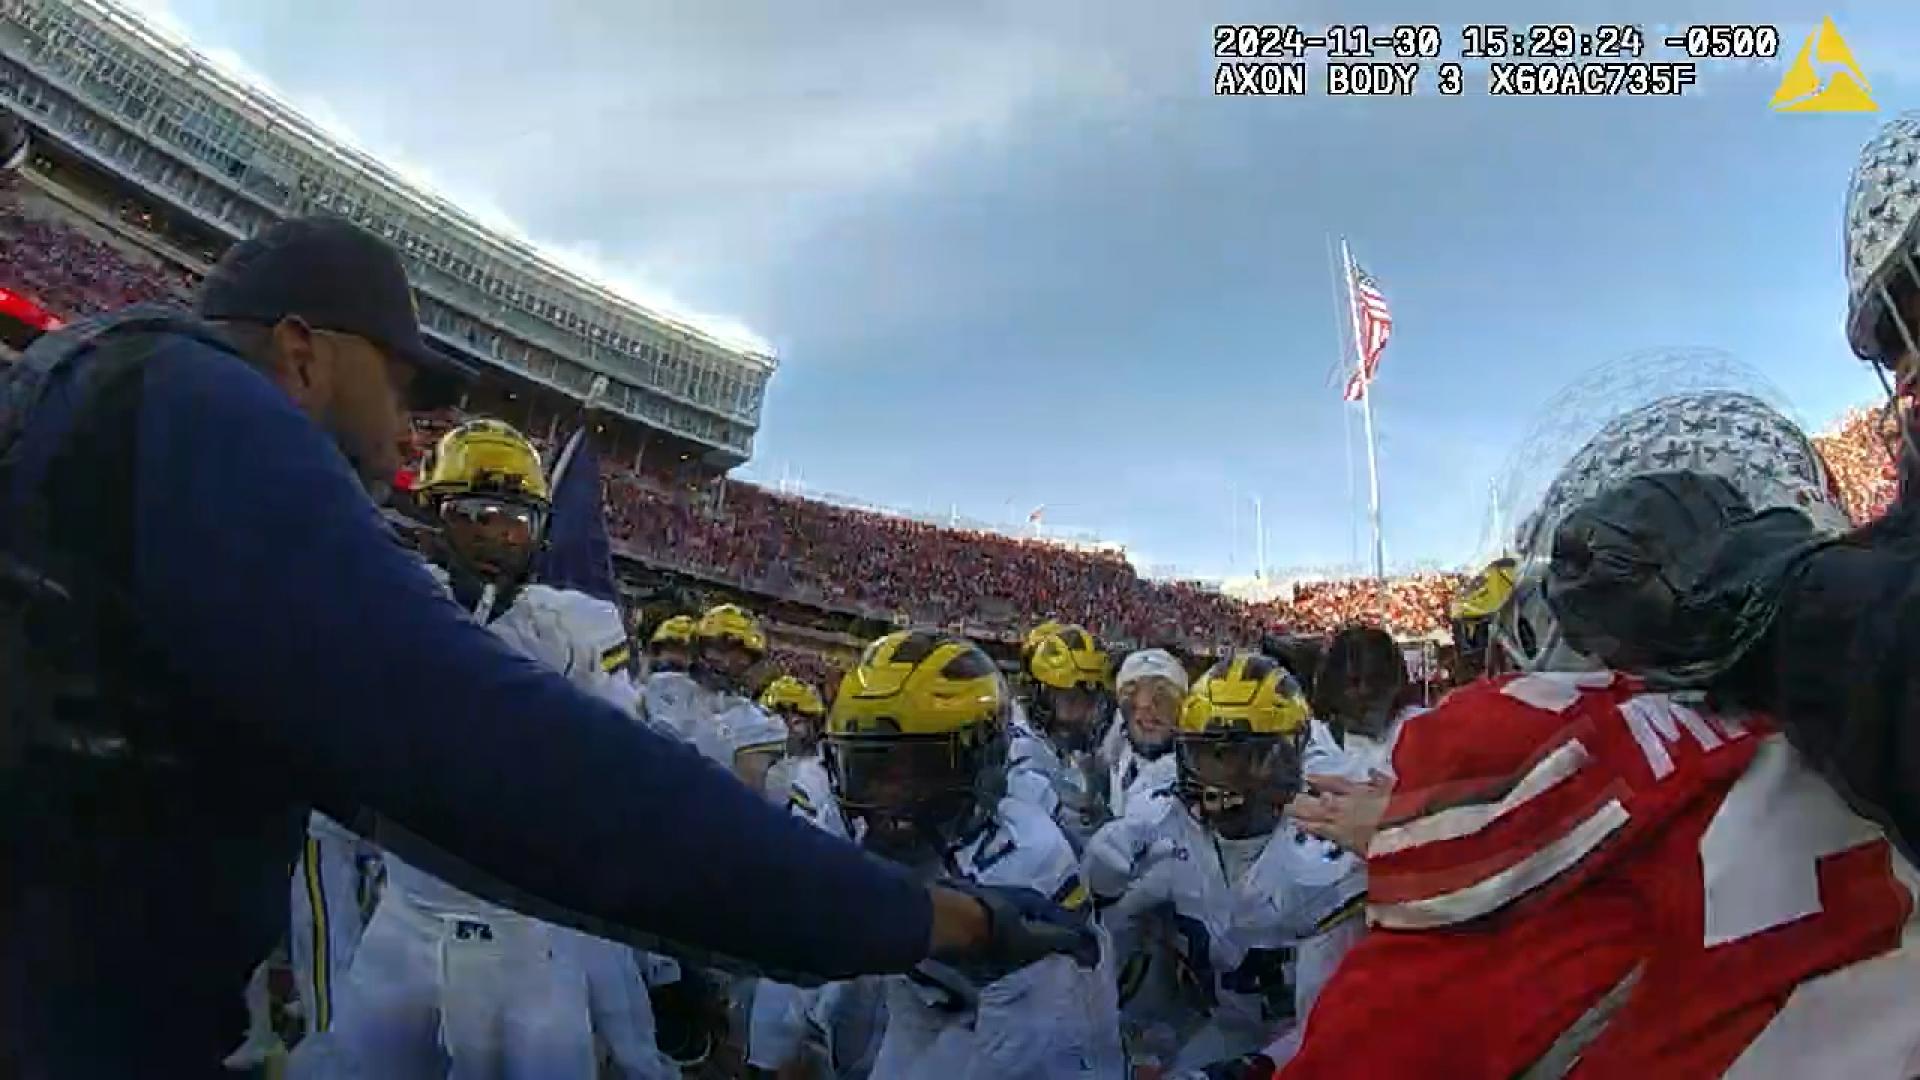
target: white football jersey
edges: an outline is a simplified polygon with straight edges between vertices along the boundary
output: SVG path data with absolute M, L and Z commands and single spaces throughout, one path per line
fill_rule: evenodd
M 1017 714 L 1009 736 L 1007 775 L 1009 794 L 1042 810 L 1055 820 L 1077 852 L 1093 832 L 1107 820 L 1107 797 L 1102 790 L 1107 779 L 1105 769 L 1093 753 L 1065 754 L 1047 738 L 1024 722 L 1024 714 Z
M 851 838 L 851 829 L 833 792 L 830 778 L 821 755 L 817 752 L 806 756 L 785 758 L 779 765 L 787 781 L 787 805 L 790 812 L 843 839 Z
M 873 975 L 812 987 L 799 987 L 762 978 L 755 987 L 748 1025 L 749 1064 L 772 1072 L 797 1058 L 804 1044 L 812 1044 L 825 1056 L 830 1076 L 866 1076 L 872 1067 L 885 1021 L 886 979 Z M 846 819 L 832 793 L 830 778 L 819 751 L 808 755 L 782 758 L 767 775 L 770 797 L 776 784 L 783 788 L 789 812 L 842 839 L 851 837 Z
M 653 725 L 690 743 L 713 711 L 712 694 L 684 671 L 662 671 L 648 677 L 642 691 L 643 715 Z
M 1123 1071 L 1111 953 L 1103 935 L 1101 963 L 1089 970 L 1068 956 L 1052 956 L 980 986 L 958 969 L 928 961 L 907 975 L 889 977 L 886 1027 L 872 1075 L 878 1077 L 1002 1078 L 1007 1077 L 1114 1077 Z M 993 818 L 949 851 L 944 866 L 928 869 L 985 884 L 1032 889 L 1073 910 L 1088 902 L 1073 851 L 1053 820 L 1032 804 L 1010 797 L 1001 801 Z
M 512 605 L 485 626 L 523 654 L 566 675 L 572 683 L 632 714 L 635 708 L 635 691 L 622 669 L 628 641 L 617 607 L 585 594 L 532 583 L 521 590 Z M 387 853 L 388 888 L 399 889 L 414 906 L 433 915 L 472 915 L 488 918 L 522 918 L 506 909 L 479 899 Z M 429 563 L 428 570 L 444 588 L 449 583 L 445 569 Z
M 705 721 L 696 725 L 692 742 L 704 755 L 729 769 L 733 768 L 736 754 L 744 750 L 785 744 L 787 734 L 785 725 L 749 699 L 731 694 L 709 694 L 708 700 L 717 710 Z
M 1102 916 L 1124 956 L 1137 946 L 1142 921 L 1158 912 L 1170 916 L 1182 985 L 1207 1022 L 1188 1036 L 1178 1064 L 1186 1069 L 1262 1049 L 1290 1025 L 1302 1020 L 1339 958 L 1364 928 L 1365 875 L 1362 865 L 1347 853 L 1284 822 L 1261 842 L 1222 841 L 1169 793 L 1153 795 L 1158 813 L 1139 806 L 1130 817 L 1135 834 L 1125 842 L 1135 854 L 1130 885 Z

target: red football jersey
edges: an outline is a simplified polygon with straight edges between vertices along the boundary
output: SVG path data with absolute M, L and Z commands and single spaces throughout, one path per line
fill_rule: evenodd
M 1920 875 L 1895 852 L 1878 827 L 1851 812 L 1762 716 L 1709 713 L 1612 673 L 1521 675 L 1472 684 L 1406 725 L 1395 751 L 1396 790 L 1368 853 L 1370 931 L 1323 990 L 1286 1076 L 1509 1078 L 1528 1071 L 1577 1077 L 1841 1076 L 1898 1080 L 1920 1074 L 1920 929 L 1914 920 Z

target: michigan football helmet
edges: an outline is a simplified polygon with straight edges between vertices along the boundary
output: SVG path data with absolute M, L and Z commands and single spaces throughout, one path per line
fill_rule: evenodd
M 1182 708 L 1175 739 L 1179 794 L 1195 815 L 1226 837 L 1248 837 L 1272 830 L 1278 819 L 1279 809 L 1300 787 L 1302 757 L 1309 732 L 1310 708 L 1293 676 L 1274 659 L 1258 653 L 1237 652 L 1219 661 L 1195 683 Z
M 696 624 L 692 617 L 682 615 L 667 618 L 656 627 L 649 639 L 649 649 L 656 650 L 664 647 L 677 646 L 688 649 L 692 645 Z
M 1085 750 L 1091 744 L 1110 707 L 1112 696 L 1112 673 L 1109 658 L 1084 628 L 1069 624 L 1035 641 L 1026 661 L 1026 672 L 1034 687 L 1029 713 L 1032 720 L 1053 743 L 1065 750 Z
M 1023 639 L 1021 656 L 1023 667 L 1031 657 L 1034 651 L 1043 640 L 1065 628 L 1065 624 L 1056 620 L 1048 619 L 1030 629 Z
M 760 707 L 770 715 L 778 718 L 785 724 L 787 731 L 786 753 L 796 756 L 810 754 L 818 743 L 825 707 L 815 687 L 794 677 L 782 675 L 773 680 L 763 691 L 759 700 Z
M 661 620 L 648 639 L 649 670 L 653 672 L 666 671 L 684 672 L 690 666 L 696 622 L 691 616 L 680 615 Z
M 697 644 L 703 648 L 729 643 L 736 645 L 749 654 L 756 657 L 765 654 L 767 646 L 765 634 L 757 617 L 745 609 L 735 604 L 721 604 L 706 611 L 696 623 L 694 635 Z
M 1489 673 L 1494 622 L 1513 595 L 1518 571 L 1517 559 L 1503 557 L 1493 561 L 1466 585 L 1450 604 L 1448 613 L 1454 644 L 1454 678 L 1457 683 L 1465 683 Z
M 523 581 L 543 540 L 550 503 L 550 491 L 536 448 L 511 425 L 492 419 L 476 419 L 448 430 L 432 451 L 416 489 L 439 518 L 457 595 L 467 591 L 463 576 L 505 591 Z
M 843 680 L 827 719 L 823 749 L 836 798 L 849 818 L 863 823 L 865 845 L 904 864 L 938 855 L 997 806 L 1004 788 L 1010 702 L 995 664 L 978 646 L 964 639 L 926 631 L 899 631 L 874 641 Z
M 745 685 L 748 672 L 767 652 L 767 639 L 759 620 L 750 612 L 736 604 L 721 604 L 707 610 L 697 622 L 694 633 L 693 674 L 697 679 L 714 688 L 736 692 Z

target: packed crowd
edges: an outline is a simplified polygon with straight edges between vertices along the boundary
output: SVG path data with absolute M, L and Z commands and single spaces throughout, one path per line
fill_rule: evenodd
M 789 496 L 746 484 L 689 486 L 663 474 L 643 474 L 608 463 L 608 520 L 617 542 L 638 557 L 723 578 L 762 591 L 829 605 L 858 608 L 909 622 L 964 626 L 974 633 L 1010 637 L 1033 612 L 1045 612 L 1080 621 L 1103 636 L 1136 642 L 1175 641 L 1201 648 L 1271 632 L 1324 633 L 1358 620 L 1376 623 L 1405 639 L 1444 632 L 1446 606 L 1463 581 L 1458 574 L 1424 573 L 1378 582 L 1360 579 L 1300 583 L 1288 598 L 1248 605 L 1191 583 L 1147 581 L 1118 553 L 1073 549 L 1044 541 L 960 529 Z M 8 200 L 0 200 L 0 285 L 27 293 L 61 316 L 74 317 L 146 300 L 181 297 L 190 283 L 185 277 L 134 260 L 71 227 L 29 216 Z M 1847 508 L 1857 521 L 1882 513 L 1891 497 L 1893 469 L 1880 412 L 1856 409 L 1816 442 L 1831 467 Z M 414 461 L 460 416 L 448 411 L 414 419 Z
M 27 215 L 11 202 L 0 202 L 0 286 L 28 295 L 45 308 L 67 318 L 93 314 L 147 301 L 185 298 L 192 282 L 185 275 L 133 260 L 109 244 L 92 239 L 73 228 Z
M 1123 556 L 991 533 L 947 528 L 920 521 L 781 495 L 747 484 L 728 485 L 724 498 L 632 477 L 611 478 L 609 520 L 618 540 L 643 557 L 683 565 L 771 591 L 884 612 L 910 622 L 965 625 L 975 630 L 1010 637 L 1033 612 L 1049 612 L 1084 623 L 1104 636 L 1137 642 L 1171 640 L 1202 646 L 1257 636 L 1263 632 L 1324 632 L 1365 616 L 1404 636 L 1426 636 L 1442 628 L 1446 604 L 1461 581 L 1457 574 L 1424 574 L 1380 583 L 1344 581 L 1301 585 L 1291 599 L 1251 606 L 1190 583 L 1150 581 L 1139 576 Z
M 1884 409 L 1850 409 L 1828 433 L 1815 436 L 1813 442 L 1828 466 L 1849 516 L 1858 523 L 1872 520 L 1884 514 L 1893 499 L 1896 487 L 1895 459 L 1891 449 L 1898 436 L 1896 427 Z

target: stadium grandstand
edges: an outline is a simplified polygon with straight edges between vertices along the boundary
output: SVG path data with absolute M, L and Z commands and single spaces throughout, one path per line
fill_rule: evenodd
M 641 463 L 651 456 L 720 471 L 748 460 L 775 357 L 642 307 L 551 260 L 524 242 L 487 228 L 446 200 L 423 190 L 259 90 L 223 73 L 213 62 L 123 9 L 99 0 L 18 0 L 0 12 L 0 97 L 35 127 L 35 170 L 55 190 L 86 197 L 149 234 L 155 253 L 190 270 L 201 270 L 229 244 L 284 216 L 335 213 L 381 234 L 401 250 L 417 290 L 422 322 L 435 345 L 491 375 L 468 405 L 537 432 L 573 415 L 599 379 L 604 379 L 602 450 Z
M 0 106 L 26 122 L 32 150 L 0 194 L 0 336 L 14 349 L 63 321 L 141 301 L 182 299 L 226 246 L 284 216 L 334 212 L 389 238 L 406 260 L 429 339 L 476 374 L 460 409 L 414 418 L 417 454 L 465 414 L 495 415 L 519 426 L 551 453 L 555 439 L 590 414 L 606 465 L 606 509 L 625 589 L 644 628 L 666 614 L 718 599 L 746 601 L 770 618 L 777 663 L 822 685 L 876 633 L 900 624 L 952 627 L 1008 653 L 1031 622 L 1047 616 L 1080 621 L 1120 646 L 1153 643 L 1200 655 L 1278 634 L 1320 634 L 1360 619 L 1444 648 L 1447 606 L 1464 576 L 1435 570 L 1388 579 L 1297 580 L 1244 602 L 1205 584 L 1148 580 L 1111 546 L 1065 544 L 935 520 L 727 481 L 726 471 L 750 459 L 767 386 L 778 365 L 771 352 L 638 305 L 417 186 L 123 9 L 102 0 L 10 0 L 0 11 Z M 1892 489 L 1892 463 L 1876 415 L 1855 414 L 1819 442 L 1857 519 L 1884 509 Z

